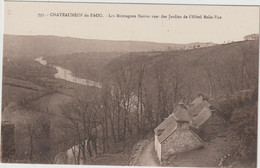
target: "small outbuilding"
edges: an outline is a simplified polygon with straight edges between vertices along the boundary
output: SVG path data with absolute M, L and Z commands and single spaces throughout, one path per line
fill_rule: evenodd
M 202 101 L 201 101 L 195 105 L 192 106 L 188 108 L 188 112 L 189 114 L 192 118 L 200 114 L 205 108 L 207 109 L 211 107 L 211 104 L 208 103 L 208 101 L 204 100 Z
M 192 119 L 192 123 L 190 127 L 203 141 L 209 141 L 220 135 L 221 133 L 225 132 L 226 123 L 224 119 L 219 113 L 218 111 L 210 109 L 206 109 L 205 107 L 205 109 L 201 111 L 201 113 Z
M 192 126 L 196 127 L 197 128 L 198 128 L 208 120 L 212 115 L 212 113 L 210 109 L 205 107 L 204 107 L 200 113 L 196 116 L 192 118 Z
M 212 105 L 208 103 L 209 102 L 201 97 L 203 96 L 199 96 L 199 97 L 195 99 L 191 105 L 188 109 L 188 112 L 191 117 L 190 129 L 194 131 L 203 141 L 209 141 L 215 137 L 218 136 L 219 133 L 223 132 L 225 125 L 225 121 L 221 116 L 219 112 L 215 109 L 214 109 Z
M 203 141 L 189 128 L 190 122 L 191 120 L 187 111 L 183 106 L 179 105 L 174 112 L 165 119 L 159 126 L 154 129 L 155 135 L 155 150 L 157 154 L 157 156 L 160 162 L 161 163 L 165 162 L 168 158 L 175 154 L 182 152 L 185 152 L 193 150 L 203 146 Z

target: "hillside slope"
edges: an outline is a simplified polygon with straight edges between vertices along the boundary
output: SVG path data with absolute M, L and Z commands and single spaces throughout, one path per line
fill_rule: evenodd
M 180 156 L 174 161 L 175 157 L 171 158 L 172 163 L 168 166 L 204 166 L 209 167 L 235 165 L 233 167 L 254 167 L 256 162 L 257 109 L 258 72 L 259 48 L 259 41 L 254 41 L 243 41 L 227 44 L 197 49 L 182 51 L 156 52 L 144 53 L 130 53 L 120 57 L 116 58 L 108 64 L 104 71 L 106 71 L 104 78 L 120 91 L 127 92 L 135 92 L 135 94 L 142 98 L 142 101 L 148 109 L 144 112 L 148 120 L 156 126 L 172 113 L 174 106 L 182 99 L 187 106 L 200 92 L 210 99 L 209 101 L 225 120 L 227 124 L 217 130 L 218 124 L 209 132 L 216 134 L 208 143 L 203 150 L 186 153 Z M 204 136 L 210 136 L 209 134 Z
M 199 46 L 202 47 L 215 45 L 212 43 L 202 43 L 180 44 L 156 43 L 152 42 L 130 41 L 115 41 L 103 40 L 83 39 L 67 37 L 49 36 L 31 36 L 9 35 L 4 35 L 4 56 L 11 56 L 15 57 L 26 56 L 30 56 L 34 57 L 45 56 L 59 55 L 68 54 L 79 52 L 132 52 L 149 51 L 164 50 L 162 51 L 168 50 L 179 49 L 184 47 L 187 48 L 191 48 Z
M 184 97 L 196 97 L 199 92 L 209 96 L 220 96 L 228 93 L 232 93 L 239 89 L 251 89 L 256 86 L 258 73 L 258 41 L 242 41 L 233 43 L 197 49 L 176 51 L 163 52 L 131 53 L 115 59 L 110 62 L 103 70 L 104 76 L 108 80 L 114 76 L 114 72 L 122 65 L 126 66 L 130 64 L 134 73 L 132 74 L 137 74 L 138 64 L 145 64 L 145 80 L 147 85 L 144 85 L 154 91 L 156 83 L 156 73 L 164 71 L 166 75 L 165 77 L 169 82 L 169 88 L 173 87 L 174 83 L 177 79 L 179 87 L 178 92 Z M 245 71 L 243 79 L 246 81 L 242 87 L 241 84 L 241 74 L 244 66 Z

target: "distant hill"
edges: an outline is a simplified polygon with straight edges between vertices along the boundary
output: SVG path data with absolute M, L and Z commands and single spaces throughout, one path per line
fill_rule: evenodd
M 246 73 L 243 78 L 248 82 L 245 87 L 252 90 L 257 87 L 258 71 L 258 56 L 259 42 L 256 40 L 249 41 L 243 41 L 226 44 L 203 48 L 190 50 L 172 51 L 163 52 L 131 53 L 126 54 L 123 56 L 113 59 L 103 70 L 104 73 L 103 78 L 111 79 L 113 76 L 113 72 L 119 71 L 115 68 L 122 66 L 121 69 L 132 62 L 132 68 L 134 72 L 133 74 L 137 74 L 138 65 L 141 62 L 146 65 L 146 73 L 145 79 L 147 83 L 146 87 L 150 87 L 152 94 L 156 89 L 156 72 L 164 70 L 167 81 L 169 81 L 168 87 L 171 88 L 175 81 L 177 76 L 179 87 L 178 92 L 184 97 L 193 97 L 200 93 L 210 96 L 213 94 L 217 96 L 224 95 L 228 93 L 233 92 L 237 89 L 241 88 L 241 74 L 243 62 L 243 53 L 245 53 L 245 69 Z
M 11 35 L 4 35 L 4 56 L 20 57 L 21 56 L 29 56 L 33 57 L 59 55 L 68 54 L 82 52 L 88 53 L 89 52 L 135 52 L 158 51 L 165 51 L 172 50 L 189 49 L 193 48 L 202 47 L 213 46 L 213 43 L 199 43 L 181 44 L 159 43 L 150 42 L 132 41 L 120 41 L 98 40 L 84 39 L 67 37 L 49 36 L 33 36 Z

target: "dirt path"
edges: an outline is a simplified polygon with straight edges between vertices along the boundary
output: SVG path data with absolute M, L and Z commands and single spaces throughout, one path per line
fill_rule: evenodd
M 150 140 L 152 141 L 148 141 L 144 147 L 139 157 L 138 161 L 137 166 L 158 166 L 161 164 L 159 164 L 157 159 L 155 155 L 154 144 L 154 140 Z

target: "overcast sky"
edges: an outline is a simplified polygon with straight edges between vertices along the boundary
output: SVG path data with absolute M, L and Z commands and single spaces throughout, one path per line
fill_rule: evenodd
M 89 39 L 118 40 L 147 41 L 169 43 L 211 42 L 217 43 L 221 43 L 225 41 L 237 41 L 242 40 L 245 35 L 259 32 L 259 7 L 225 6 L 202 6 L 166 5 L 110 4 L 82 3 L 59 3 L 37 2 L 5 2 L 4 21 L 4 34 L 27 35 L 50 35 L 74 37 Z M 145 15 L 171 15 L 189 16 L 190 15 L 217 15 L 222 17 L 222 19 L 152 19 L 154 18 L 146 19 L 108 18 L 108 14 L 136 15 L 140 14 Z M 39 18 L 38 13 L 50 14 L 59 12 L 74 13 L 101 13 L 105 16 L 102 18 L 88 18 L 82 17 L 78 18 L 60 17 L 52 17 L 48 16 Z

